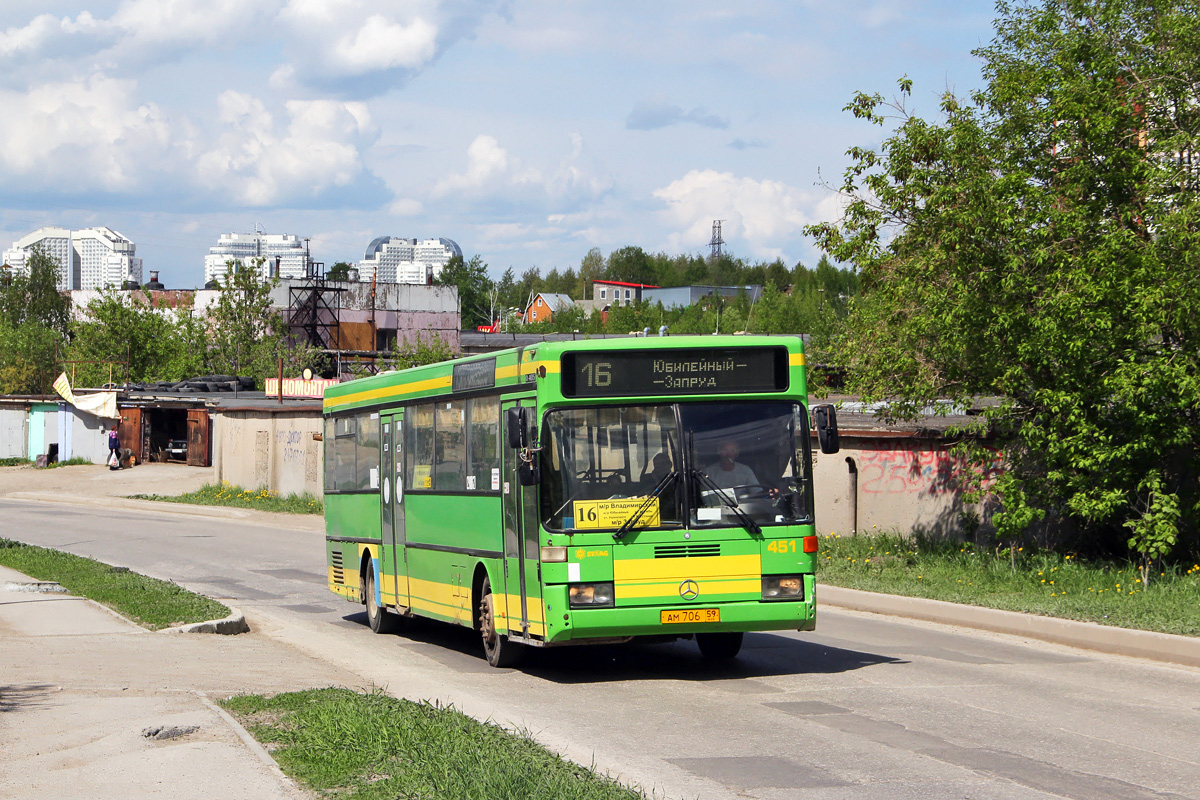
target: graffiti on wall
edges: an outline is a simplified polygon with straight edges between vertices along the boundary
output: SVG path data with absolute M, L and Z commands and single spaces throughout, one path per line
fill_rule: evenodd
M 304 432 L 297 430 L 280 430 L 275 433 L 276 448 L 280 451 L 283 463 L 303 465 L 306 459 L 306 450 L 303 442 Z
M 965 455 L 953 453 L 944 449 L 927 449 L 914 444 L 904 444 L 895 447 L 862 450 L 857 460 L 859 475 L 858 489 L 861 493 L 883 495 L 915 495 L 934 496 L 949 493 L 961 493 L 980 476 L 984 487 L 994 482 L 999 468 L 999 453 L 993 450 L 990 462 L 982 466 L 971 461 Z

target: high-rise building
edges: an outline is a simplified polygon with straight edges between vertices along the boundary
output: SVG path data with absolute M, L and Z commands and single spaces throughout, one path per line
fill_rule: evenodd
M 205 258 L 205 284 L 223 279 L 227 272 L 229 262 L 234 262 L 241 267 L 253 265 L 258 258 L 264 259 L 261 269 L 264 279 L 272 277 L 302 279 L 310 276 L 310 258 L 304 242 L 297 235 L 283 234 L 269 234 L 258 231 L 252 233 L 237 233 L 221 234 L 217 244 L 209 249 L 209 253 Z
M 26 261 L 33 248 L 39 245 L 46 254 L 57 261 L 60 267 L 58 286 L 60 290 L 92 290 L 106 287 L 123 288 L 129 283 L 142 284 L 142 259 L 135 257 L 136 245 L 114 230 L 100 226 L 74 231 L 58 227 L 43 227 L 14 242 L 13 247 L 4 252 L 3 261 L 19 273 L 26 269 Z
M 439 277 L 441 270 L 453 256 L 463 257 L 458 243 L 444 238 L 422 240 L 387 236 L 382 236 L 373 240 L 368 246 L 363 259 L 358 264 L 359 280 L 369 282 L 373 278 L 380 283 L 430 284 Z

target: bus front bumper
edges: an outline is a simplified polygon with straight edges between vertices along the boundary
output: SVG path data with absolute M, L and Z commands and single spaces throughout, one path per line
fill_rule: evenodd
M 561 614 L 548 614 L 549 628 L 546 644 L 563 643 L 583 639 L 641 636 L 679 636 L 710 632 L 794 630 L 815 631 L 816 617 L 815 601 L 801 601 L 741 601 L 670 606 L 598 608 L 592 609 L 572 608 Z

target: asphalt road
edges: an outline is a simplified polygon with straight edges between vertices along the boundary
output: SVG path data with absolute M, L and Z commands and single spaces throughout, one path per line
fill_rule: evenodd
M 822 609 L 816 633 L 749 635 L 737 663 L 716 669 L 703 663 L 693 643 L 538 651 L 521 670 L 489 669 L 471 632 L 431 623 L 414 623 L 402 635 L 374 636 L 359 608 L 325 592 L 323 536 L 308 521 L 306 530 L 163 512 L 0 500 L 0 536 L 62 549 L 171 580 L 239 606 L 257 629 L 402 696 L 451 703 L 468 713 L 522 728 L 576 760 L 671 798 L 1071 798 L 1079 800 L 1200 799 L 1200 671 L 881 616 Z

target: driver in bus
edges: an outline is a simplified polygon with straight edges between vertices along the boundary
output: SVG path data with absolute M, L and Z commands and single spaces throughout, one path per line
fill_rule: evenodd
M 642 482 L 644 487 L 652 491 L 672 469 L 670 456 L 663 452 L 660 452 L 652 458 L 652 469 L 643 477 Z
M 740 454 L 740 448 L 735 440 L 725 440 L 719 447 L 719 460 L 705 469 L 705 473 L 719 489 L 726 490 L 739 486 L 758 486 L 760 482 L 752 470 L 747 466 L 736 460 Z

